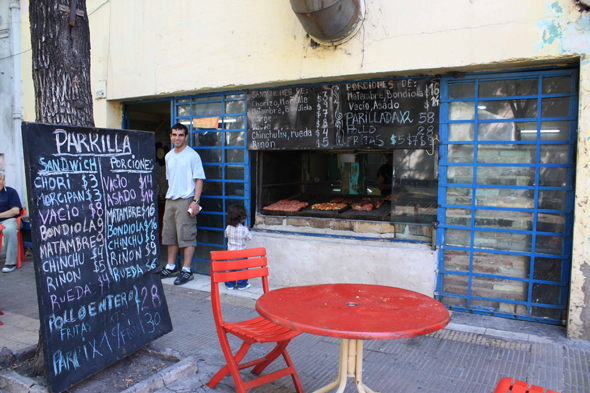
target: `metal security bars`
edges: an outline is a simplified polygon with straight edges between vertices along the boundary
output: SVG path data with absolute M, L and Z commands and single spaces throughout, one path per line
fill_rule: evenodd
M 549 70 L 545 71 L 476 75 L 460 78 L 444 77 L 441 82 L 440 171 L 437 245 L 440 246 L 436 295 L 449 309 L 557 324 L 563 324 L 566 317 L 571 261 L 574 199 L 575 149 L 577 129 L 577 70 Z
M 190 144 L 201 156 L 206 176 L 203 193 L 201 199 L 202 211 L 197 217 L 197 246 L 193 263 L 193 270 L 200 273 L 210 273 L 210 251 L 225 250 L 225 230 L 227 208 L 233 204 L 242 204 L 250 212 L 250 166 L 249 157 L 246 147 L 246 94 L 242 92 L 232 92 L 176 98 L 173 104 L 173 124 L 178 122 L 188 126 L 190 134 Z

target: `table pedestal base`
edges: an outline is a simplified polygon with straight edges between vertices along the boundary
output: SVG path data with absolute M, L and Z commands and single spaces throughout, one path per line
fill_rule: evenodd
M 363 344 L 363 340 L 341 339 L 340 352 L 339 375 L 335 381 L 315 391 L 314 393 L 324 393 L 338 386 L 336 393 L 342 393 L 346 386 L 347 378 L 352 377 L 359 393 L 376 393 L 362 383 Z

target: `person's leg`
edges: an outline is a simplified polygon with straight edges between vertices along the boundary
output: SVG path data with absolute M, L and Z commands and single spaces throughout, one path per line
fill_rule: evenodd
M 237 283 L 238 290 L 243 290 L 248 288 L 252 285 L 249 284 L 247 279 L 243 280 L 238 280 Z
M 183 266 L 182 270 L 177 278 L 174 282 L 175 285 L 182 285 L 186 283 L 194 278 L 193 273 L 191 269 L 192 267 L 192 263 L 195 250 L 196 246 L 188 246 L 184 248 L 183 254 L 184 258 Z
M 6 227 L 3 231 L 3 237 L 5 238 L 6 250 L 6 255 L 5 268 L 3 268 L 3 272 L 10 272 L 16 269 L 17 261 L 18 245 L 18 241 L 17 218 L 10 218 L 1 222 Z
M 178 243 L 179 247 L 184 248 L 183 255 L 184 258 L 182 270 L 174 283 L 176 285 L 182 285 L 193 279 L 192 267 L 193 259 L 196 247 L 196 238 L 197 234 L 196 219 L 187 212 L 189 206 L 192 201 L 192 198 L 184 200 L 179 200 L 179 202 L 175 218 L 176 218 L 178 238 Z
M 168 245 L 167 248 L 167 254 L 168 252 L 167 259 L 167 264 L 170 265 L 176 265 L 176 260 L 178 255 L 179 249 L 178 245 Z
M 229 282 L 225 282 L 225 285 L 227 289 L 232 290 L 234 289 L 236 285 L 236 281 L 227 281 Z
M 177 241 L 177 233 L 175 219 L 175 208 L 174 201 L 167 200 L 163 219 L 162 240 L 162 244 L 167 246 L 167 265 L 161 270 L 160 275 L 163 278 L 177 276 L 180 269 L 176 268 L 176 258 L 178 254 L 179 248 Z
M 196 246 L 190 246 L 184 248 L 184 252 L 183 254 L 184 258 L 183 267 L 186 271 L 186 268 L 190 269 L 192 268 L 192 264 L 193 258 L 195 252 Z

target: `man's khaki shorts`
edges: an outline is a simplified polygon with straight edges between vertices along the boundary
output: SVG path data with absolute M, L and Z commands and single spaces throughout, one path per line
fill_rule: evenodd
M 197 232 L 196 223 L 196 217 L 191 217 L 187 210 L 194 198 L 173 200 L 166 199 L 165 211 L 163 219 L 162 242 L 163 245 L 177 245 L 181 248 L 193 246 L 196 246 L 196 236 Z

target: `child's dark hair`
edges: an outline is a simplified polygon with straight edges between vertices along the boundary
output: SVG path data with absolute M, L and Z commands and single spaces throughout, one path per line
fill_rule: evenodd
M 227 224 L 235 227 L 247 218 L 247 212 L 244 206 L 236 204 L 237 205 L 231 205 L 228 209 L 228 213 L 226 222 Z

